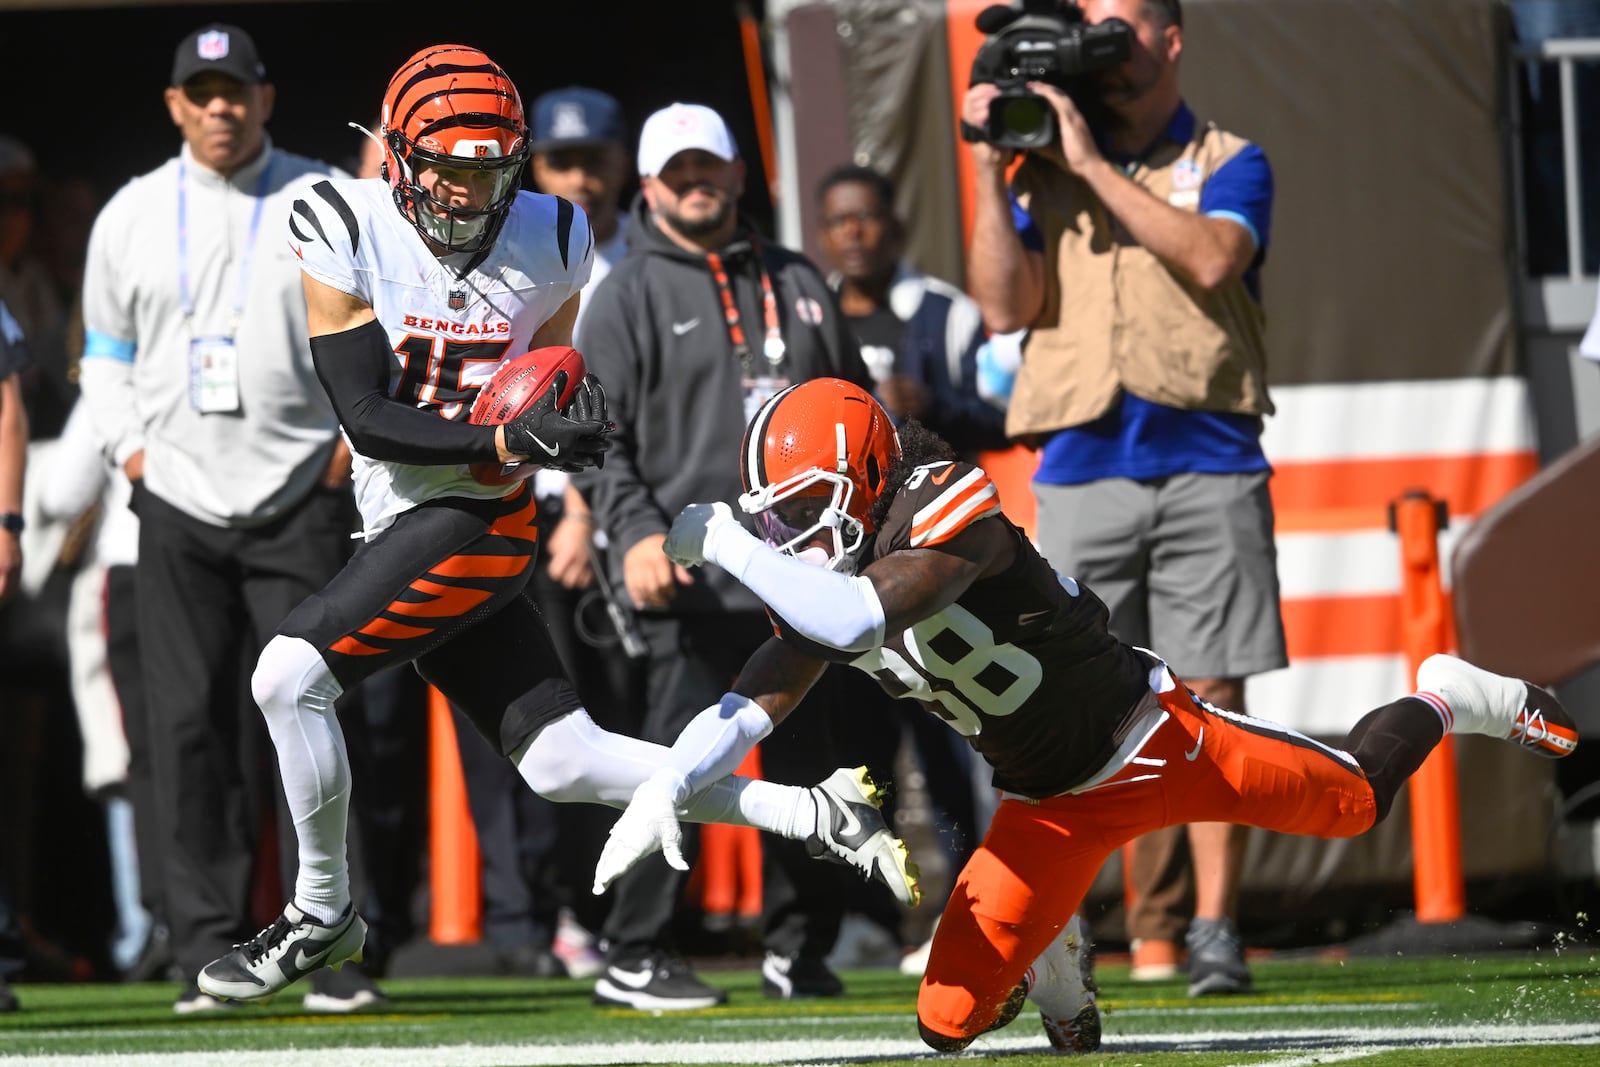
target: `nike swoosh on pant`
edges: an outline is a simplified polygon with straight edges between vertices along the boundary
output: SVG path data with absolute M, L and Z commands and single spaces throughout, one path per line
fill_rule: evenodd
M 1203 725 L 1197 737 L 1196 745 L 1193 750 L 1184 752 L 1186 760 L 1193 762 L 1197 759 L 1202 749 L 1205 728 Z

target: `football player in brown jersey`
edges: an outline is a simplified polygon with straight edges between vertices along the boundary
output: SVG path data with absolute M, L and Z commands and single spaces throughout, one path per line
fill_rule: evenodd
M 1098 1048 L 1100 1023 L 1075 912 L 1105 859 L 1128 840 L 1155 828 L 1195 820 L 1231 822 L 1320 837 L 1354 836 L 1386 815 L 1400 786 L 1448 732 L 1501 737 L 1549 758 L 1569 755 L 1578 743 L 1573 719 L 1548 691 L 1441 654 L 1428 658 L 1417 672 L 1417 690 L 1365 715 L 1336 749 L 1266 720 L 1242 716 L 1197 699 L 1154 652 L 1121 643 L 1108 634 L 1106 608 L 1090 589 L 1055 571 L 1003 512 L 997 489 L 981 468 L 957 460 L 941 439 L 909 420 L 898 433 L 871 395 L 843 381 L 819 378 L 778 393 L 757 412 L 742 442 L 743 508 L 766 536 L 752 536 L 725 503 L 691 505 L 678 516 L 663 547 L 681 565 L 718 564 L 764 598 L 776 635 L 749 660 L 728 697 L 686 727 L 665 766 L 640 787 L 613 831 L 597 869 L 597 889 L 657 846 L 675 857 L 677 809 L 743 753 L 724 750 L 736 734 L 717 726 L 732 702 L 754 702 L 780 722 L 831 661 L 871 672 L 892 694 L 913 697 L 967 738 L 991 765 L 1003 799 L 981 846 L 957 879 L 936 932 L 918 999 L 919 1032 L 934 1050 L 953 1051 L 1014 1018 L 1027 998 L 1039 1008 L 1050 1044 L 1069 1053 Z

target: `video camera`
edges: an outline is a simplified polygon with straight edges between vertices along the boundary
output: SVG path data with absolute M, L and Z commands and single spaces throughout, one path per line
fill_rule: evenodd
M 1048 101 L 1025 88 L 1028 81 L 1044 81 L 1065 91 L 1088 117 L 1098 108 L 1084 77 L 1121 65 L 1129 56 L 1133 30 L 1125 20 L 1111 19 L 1093 25 L 1085 24 L 1079 7 L 1061 0 L 1018 0 L 1018 4 L 997 4 L 984 9 L 976 19 L 976 27 L 987 36 L 974 58 L 969 84 L 994 83 L 1003 91 L 991 102 L 987 124 L 980 128 L 961 122 L 962 138 L 1017 149 L 1044 148 L 1058 137 L 1054 112 Z

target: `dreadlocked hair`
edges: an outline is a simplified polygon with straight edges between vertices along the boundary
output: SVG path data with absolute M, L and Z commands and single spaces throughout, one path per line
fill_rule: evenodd
M 959 458 L 956 450 L 937 434 L 913 418 L 907 418 L 896 428 L 901 451 L 898 460 L 890 467 L 881 490 L 869 516 L 875 529 L 881 527 L 894 498 L 913 470 L 922 465 L 943 461 L 952 461 Z

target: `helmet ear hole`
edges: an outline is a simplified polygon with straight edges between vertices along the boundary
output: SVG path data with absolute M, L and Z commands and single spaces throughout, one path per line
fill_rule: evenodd
M 869 454 L 866 459 L 866 476 L 868 489 L 875 493 L 880 487 L 882 480 L 882 474 L 876 456 Z

